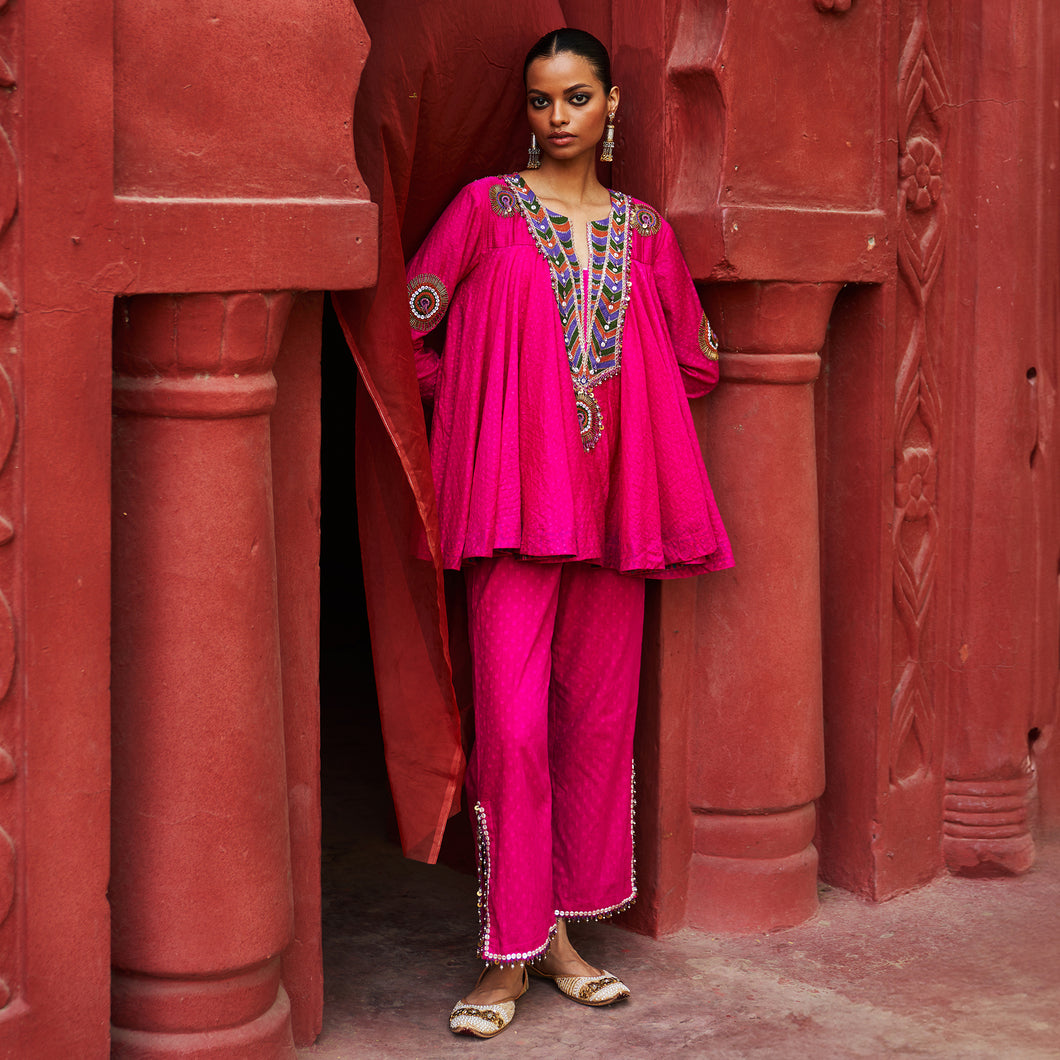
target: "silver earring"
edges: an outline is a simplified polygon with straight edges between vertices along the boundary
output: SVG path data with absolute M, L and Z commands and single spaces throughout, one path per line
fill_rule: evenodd
M 536 135 L 532 133 L 531 144 L 528 155 L 527 169 L 534 170 L 540 168 L 541 162 L 541 152 L 536 140 Z
M 606 130 L 606 134 L 601 151 L 600 160 L 609 163 L 613 162 L 614 136 L 615 128 L 614 124 L 615 118 L 613 111 L 608 116 L 608 121 Z

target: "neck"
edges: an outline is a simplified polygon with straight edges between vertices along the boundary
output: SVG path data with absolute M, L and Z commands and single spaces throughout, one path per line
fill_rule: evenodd
M 597 201 L 607 191 L 596 176 L 595 150 L 566 161 L 558 161 L 545 156 L 539 169 L 531 174 L 531 182 L 545 194 L 574 204 Z

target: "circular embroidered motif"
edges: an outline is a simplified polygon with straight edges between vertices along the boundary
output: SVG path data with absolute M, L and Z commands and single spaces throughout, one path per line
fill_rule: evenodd
M 518 211 L 518 204 L 514 193 L 511 188 L 503 184 L 497 184 L 490 187 L 490 196 L 492 209 L 497 215 L 505 218 L 514 216 Z
M 701 350 L 709 360 L 719 361 L 718 344 L 717 338 L 705 313 L 703 313 L 698 330 L 698 341 Z
M 594 448 L 602 434 L 604 427 L 602 414 L 591 388 L 575 387 L 575 396 L 580 435 L 583 447 L 586 451 L 590 451 Z
M 410 327 L 418 331 L 426 332 L 435 326 L 449 306 L 449 295 L 442 280 L 434 274 L 423 274 L 412 279 L 408 285 L 410 313 Z
M 654 235 L 660 228 L 660 219 L 658 213 L 652 208 L 644 204 L 631 204 L 631 225 L 638 233 L 644 236 Z

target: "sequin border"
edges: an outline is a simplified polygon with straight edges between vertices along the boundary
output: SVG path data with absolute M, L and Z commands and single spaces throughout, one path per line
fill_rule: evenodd
M 412 278 L 408 284 L 408 291 L 410 314 L 410 328 L 422 332 L 430 331 L 438 322 L 447 310 L 450 298 L 444 283 L 438 276 L 432 273 L 425 273 Z
M 569 921 L 603 920 L 624 911 L 635 903 L 638 895 L 636 880 L 636 839 L 635 834 L 636 804 L 636 786 L 635 765 L 631 765 L 630 801 L 630 826 L 631 848 L 630 880 L 631 894 L 620 902 L 610 906 L 590 911 L 581 911 L 555 910 L 555 915 Z
M 719 361 L 718 341 L 713 329 L 705 313 L 703 313 L 698 330 L 698 342 L 701 350 L 710 361 Z
M 474 806 L 478 853 L 478 883 L 477 898 L 479 918 L 479 939 L 478 956 L 484 961 L 499 965 L 512 965 L 532 961 L 544 955 L 549 949 L 557 931 L 555 923 L 550 926 L 545 942 L 534 950 L 515 954 L 496 954 L 491 951 L 491 932 L 489 911 L 491 870 L 490 861 L 490 840 L 485 808 L 477 801 Z

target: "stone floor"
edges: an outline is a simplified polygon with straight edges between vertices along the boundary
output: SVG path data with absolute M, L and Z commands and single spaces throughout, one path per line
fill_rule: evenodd
M 634 993 L 630 1001 L 604 1010 L 585 1009 L 566 1000 L 549 983 L 534 981 L 509 1029 L 490 1042 L 452 1036 L 446 1026 L 447 1010 L 474 982 L 475 882 L 467 873 L 404 861 L 369 807 L 378 802 L 379 778 L 335 768 L 325 775 L 325 1023 L 318 1044 L 299 1053 L 304 1060 L 467 1057 L 586 1058 L 710 1057 L 714 1060 L 782 1060 L 907 1057 L 961 1060 L 1052 1060 L 1060 1057 L 1060 835 L 1042 842 L 1035 870 L 1022 878 L 993 880 L 940 879 L 915 893 L 875 906 L 842 891 L 822 887 L 820 913 L 801 927 L 770 934 L 731 936 L 685 932 L 656 941 L 605 923 L 580 926 L 575 937 L 588 958 L 623 977 Z

